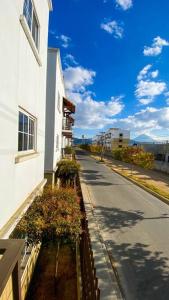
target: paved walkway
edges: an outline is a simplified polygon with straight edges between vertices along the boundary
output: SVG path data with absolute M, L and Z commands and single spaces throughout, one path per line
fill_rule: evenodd
M 93 159 L 83 152 L 78 151 L 78 159 L 82 167 L 82 175 L 85 181 L 87 182 L 94 208 L 94 214 L 98 222 L 103 239 L 109 253 L 116 267 L 126 299 L 129 300 L 169 300 L 169 238 L 168 234 L 169 228 L 169 206 L 162 202 L 158 199 L 109 169 L 108 167 Z

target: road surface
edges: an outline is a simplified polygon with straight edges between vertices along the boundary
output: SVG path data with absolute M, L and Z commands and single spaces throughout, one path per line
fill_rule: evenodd
M 77 151 L 77 157 L 82 168 L 82 176 L 85 180 L 89 188 L 93 202 L 95 215 L 99 224 L 102 236 L 108 250 L 117 269 L 118 274 L 126 300 L 169 300 L 169 207 L 158 199 L 114 172 L 101 163 L 88 156 L 85 152 Z

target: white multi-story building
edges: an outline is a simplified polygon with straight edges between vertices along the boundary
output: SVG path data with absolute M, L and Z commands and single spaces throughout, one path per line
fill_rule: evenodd
M 108 151 L 110 151 L 114 149 L 126 147 L 129 145 L 130 137 L 130 131 L 122 129 L 116 128 L 111 128 L 104 132 L 102 134 L 98 135 L 94 138 L 94 142 L 97 144 L 104 146 L 104 149 Z
M 111 150 L 119 148 L 127 147 L 129 145 L 130 137 L 130 131 L 118 128 L 110 128 L 105 134 L 105 138 L 104 145 L 106 150 Z
M 52 8 L 51 0 L 2 0 L 0 3 L 0 26 L 1 30 L 0 39 L 0 123 L 1 130 L 0 149 L 0 164 L 1 168 L 0 177 L 0 237 L 7 237 L 16 223 L 20 215 L 28 206 L 34 198 L 37 193 L 42 189 L 45 183 L 44 176 L 45 125 L 46 87 L 48 26 L 49 12 Z
M 72 126 L 75 120 L 71 117 L 71 113 L 75 113 L 75 107 L 66 97 L 62 67 L 60 55 L 60 50 L 56 48 L 49 48 L 48 51 L 47 79 L 46 105 L 46 130 L 45 153 L 45 176 L 48 180 L 49 183 L 54 184 L 55 182 L 55 175 L 57 168 L 57 162 L 62 158 L 63 150 L 66 146 L 71 145 L 72 133 Z

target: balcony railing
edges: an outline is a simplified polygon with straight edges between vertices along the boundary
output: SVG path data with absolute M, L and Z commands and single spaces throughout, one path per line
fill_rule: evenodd
M 67 119 L 63 119 L 62 128 L 62 130 L 72 131 L 72 125 Z

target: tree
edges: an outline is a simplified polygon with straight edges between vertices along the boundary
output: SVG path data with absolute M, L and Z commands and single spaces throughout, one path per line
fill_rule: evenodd
M 143 148 L 142 147 L 138 147 L 132 146 L 131 147 L 127 147 L 119 149 L 112 150 L 113 158 L 119 160 L 129 163 L 130 163 L 133 165 L 137 165 L 141 167 L 151 169 L 153 166 L 154 160 L 154 156 L 153 154 L 149 152 L 145 152 Z M 132 172 L 132 169 L 131 170 Z

